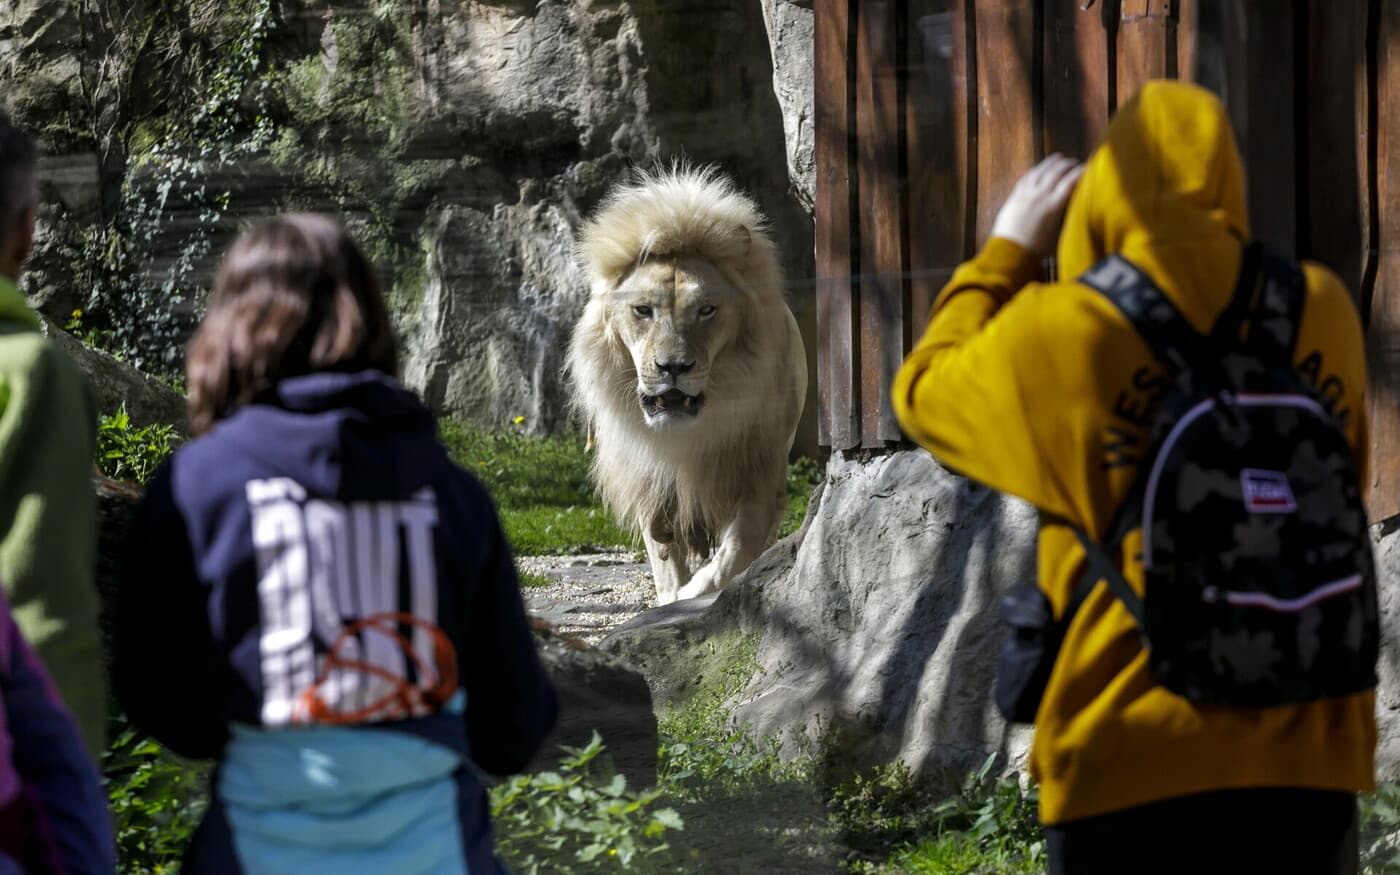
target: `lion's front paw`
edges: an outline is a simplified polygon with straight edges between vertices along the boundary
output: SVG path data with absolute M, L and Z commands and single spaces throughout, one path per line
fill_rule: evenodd
M 722 588 L 724 583 L 714 566 L 710 564 L 698 570 L 692 578 L 685 586 L 681 587 L 677 595 L 677 599 L 690 599 L 716 592 Z

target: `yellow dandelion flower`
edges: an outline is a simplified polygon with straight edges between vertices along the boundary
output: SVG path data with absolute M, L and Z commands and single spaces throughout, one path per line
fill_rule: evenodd
M 80 309 L 74 309 L 70 315 L 73 319 L 81 318 L 84 312 Z
M 513 424 L 520 425 L 524 423 L 526 419 L 524 416 L 516 416 L 513 420 Z

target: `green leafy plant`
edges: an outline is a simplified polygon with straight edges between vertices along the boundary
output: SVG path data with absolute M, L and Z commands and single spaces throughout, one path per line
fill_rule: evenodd
M 150 739 L 142 736 L 119 719 L 114 724 L 115 731 L 104 764 L 106 789 L 113 818 L 122 875 L 175 875 L 184 848 L 203 815 L 206 805 L 207 768 L 181 760 Z
M 110 332 L 89 327 L 84 324 L 84 315 L 82 309 L 73 309 L 63 328 L 87 347 L 106 351 L 110 343 Z
M 897 761 L 861 774 L 854 775 L 833 788 L 827 803 L 834 824 L 846 845 L 861 857 L 873 861 L 887 857 L 890 848 L 900 847 L 940 829 L 936 810 L 942 800 L 919 783 L 904 763 Z
M 783 762 L 779 755 L 776 740 L 763 745 L 741 731 L 732 731 L 719 738 L 692 737 L 682 740 L 670 735 L 661 746 L 662 784 L 672 795 L 692 801 L 698 801 L 718 791 L 741 792 L 759 783 L 806 778 L 807 774 L 803 762 Z
M 87 61 L 78 78 L 87 115 L 85 135 L 96 144 L 103 166 L 122 167 L 122 185 L 98 224 L 65 226 L 51 237 L 73 287 L 88 289 L 87 297 L 70 322 L 70 330 L 82 339 L 166 380 L 178 376 L 184 341 L 196 317 L 185 301 L 201 297 L 204 259 L 211 253 L 213 236 L 231 205 L 231 192 L 212 184 L 230 164 L 264 154 L 276 133 L 269 106 L 278 74 L 266 61 L 265 45 L 277 25 L 274 0 L 234 0 L 210 15 L 211 7 L 180 0 L 151 5 L 114 0 L 81 0 L 78 14 Z
M 179 443 L 179 435 L 173 426 L 161 424 L 134 427 L 124 405 L 113 414 L 100 417 L 97 435 L 97 464 L 105 475 L 114 479 L 145 484 L 160 466 L 174 451 Z
M 640 791 L 629 790 L 624 776 L 615 774 L 607 778 L 593 774 L 592 763 L 605 749 L 596 731 L 589 744 L 581 748 L 563 747 L 565 753 L 558 770 L 518 776 L 490 790 L 492 817 L 496 825 L 496 852 L 520 873 L 588 873 L 645 867 L 648 862 L 658 862 L 669 849 L 666 834 L 684 829 L 682 818 L 674 809 L 656 806 L 663 792 L 656 788 Z
M 812 491 L 824 479 L 824 470 L 816 460 L 806 457 L 800 457 L 791 463 L 788 468 L 786 483 L 787 504 L 779 532 L 779 537 L 785 537 L 798 529 L 804 520 Z
M 871 778 L 856 780 L 847 792 L 833 803 L 839 819 L 844 817 L 847 835 L 858 845 L 872 850 L 872 839 L 882 840 L 900 849 L 882 866 L 870 861 L 851 867 L 860 872 L 940 873 L 1030 873 L 1044 870 L 1044 844 L 1037 818 L 1038 794 L 1033 786 L 1024 789 L 1016 776 L 996 777 L 997 754 L 991 754 L 967 780 L 959 794 L 935 802 L 914 781 L 908 769 L 899 763 L 877 771 Z
M 1359 821 L 1363 875 L 1400 875 L 1400 785 L 1391 783 L 1380 785 L 1375 793 L 1361 797 Z

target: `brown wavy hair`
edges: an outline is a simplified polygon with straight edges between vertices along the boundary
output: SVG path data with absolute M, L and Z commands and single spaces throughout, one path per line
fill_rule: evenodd
M 214 285 L 206 316 L 188 346 L 186 362 L 189 426 L 194 435 L 205 433 L 217 422 L 287 378 L 324 371 L 349 372 L 376 369 L 395 376 L 398 366 L 398 347 L 374 270 L 362 251 L 337 221 L 320 215 L 296 214 L 281 216 L 257 225 L 239 238 L 225 256 Z

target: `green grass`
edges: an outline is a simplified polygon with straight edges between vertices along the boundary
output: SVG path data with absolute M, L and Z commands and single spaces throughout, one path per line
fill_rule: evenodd
M 481 479 L 495 500 L 507 536 L 515 552 L 526 555 L 581 553 L 616 548 L 640 549 L 640 542 L 629 532 L 614 522 L 598 503 L 589 477 L 589 463 L 581 439 L 575 436 L 543 439 L 517 432 L 486 432 L 444 419 L 440 427 L 443 440 L 454 460 Z
M 898 853 L 878 871 L 895 875 L 999 875 L 1005 874 L 1030 875 L 1044 871 L 1044 864 L 1026 856 L 987 850 L 973 837 L 965 833 L 949 833 L 942 836 L 925 840 Z
M 581 439 L 572 435 L 545 439 L 514 431 L 489 432 L 444 419 L 439 430 L 452 458 L 484 482 L 497 505 L 508 538 L 515 552 L 524 555 L 573 554 L 620 548 L 641 550 L 640 539 L 610 517 L 598 502 L 589 471 L 589 459 Z M 796 530 L 805 515 L 810 491 L 821 478 L 821 467 L 811 459 L 801 459 L 788 468 L 788 504 L 779 536 L 784 536 Z
M 527 588 L 548 587 L 554 584 L 554 579 L 546 575 L 534 572 L 526 571 L 519 571 L 518 576 L 520 586 Z
M 935 794 L 899 760 L 851 779 L 834 791 L 829 805 L 845 843 L 859 859 L 852 861 L 851 870 L 862 873 L 935 873 L 941 875 L 1039 871 L 1044 864 L 1043 842 L 1037 820 L 1038 796 L 1034 788 L 1023 788 L 1015 777 L 997 777 L 998 758 L 992 754 L 966 780 L 961 791 L 949 797 Z
M 798 529 L 801 525 L 808 509 L 809 499 L 813 489 L 821 482 L 824 476 L 823 466 L 815 460 L 804 457 L 796 460 L 789 465 L 787 477 L 787 505 L 779 533 L 780 538 L 785 537 Z

